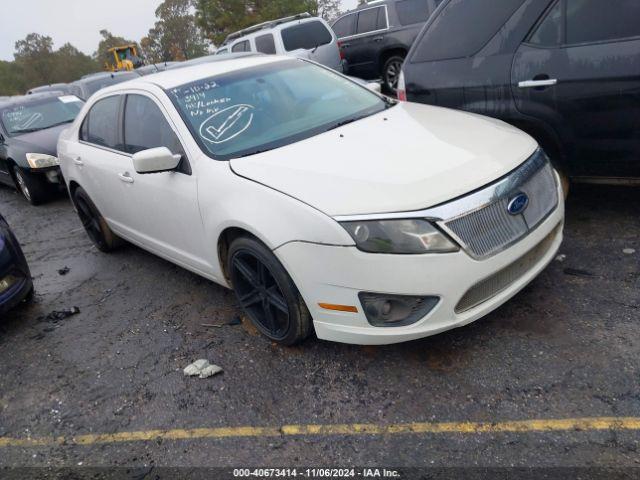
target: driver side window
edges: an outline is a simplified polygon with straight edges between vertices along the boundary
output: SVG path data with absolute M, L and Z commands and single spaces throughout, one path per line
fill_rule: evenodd
M 124 117 L 124 148 L 127 153 L 132 154 L 145 150 L 158 147 L 166 147 L 174 154 L 182 154 L 182 160 L 178 170 L 187 174 L 191 173 L 184 150 L 178 138 L 160 109 L 153 100 L 143 95 L 129 94 L 126 99 Z

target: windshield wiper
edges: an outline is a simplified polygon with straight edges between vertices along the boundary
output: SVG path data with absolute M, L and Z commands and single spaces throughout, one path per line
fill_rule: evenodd
M 370 116 L 368 113 L 367 115 L 363 115 L 350 118 L 336 123 L 327 128 L 325 131 L 330 131 L 346 125 Z
M 64 124 L 71 123 L 75 120 L 72 119 L 67 120 L 63 121 L 62 121 L 48 126 L 43 128 L 46 129 L 56 127 Z
M 241 155 L 237 158 L 241 158 L 250 156 L 266 152 L 272 150 L 273 150 L 278 147 L 274 147 L 272 148 L 259 149 L 251 152 L 249 152 Z
M 27 133 L 31 133 L 42 130 L 42 128 L 25 128 L 27 129 L 22 129 L 12 130 L 12 132 L 10 133 L 16 134 Z

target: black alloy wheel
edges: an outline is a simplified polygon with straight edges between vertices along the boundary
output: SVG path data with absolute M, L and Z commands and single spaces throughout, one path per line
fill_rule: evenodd
M 120 243 L 120 239 L 111 230 L 104 219 L 86 193 L 82 188 L 78 187 L 74 193 L 73 198 L 77 211 L 78 215 L 85 230 L 91 240 L 100 251 L 108 252 L 117 247 Z
M 273 341 L 286 345 L 291 345 L 300 341 L 308 336 L 311 330 L 311 317 L 296 287 L 284 268 L 269 249 L 253 238 L 241 237 L 232 243 L 229 253 L 229 272 L 234 290 L 239 303 L 249 318 L 259 331 Z
M 396 95 L 397 91 L 398 83 L 401 72 L 404 59 L 402 56 L 394 55 L 385 62 L 383 75 L 384 85 L 387 92 Z

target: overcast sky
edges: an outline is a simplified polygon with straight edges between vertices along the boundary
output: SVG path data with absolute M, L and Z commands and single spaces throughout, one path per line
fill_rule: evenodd
M 15 42 L 22 39 L 28 34 L 34 32 L 52 37 L 56 49 L 68 42 L 87 54 L 92 54 L 96 49 L 100 39 L 99 30 L 106 29 L 116 35 L 138 41 L 146 34 L 155 21 L 155 10 L 162 0 L 14 0 L 9 2 L 4 7 L 10 6 L 10 11 L 3 11 L 0 29 L 0 60 L 13 60 Z M 343 9 L 353 8 L 356 4 L 356 0 L 342 0 Z

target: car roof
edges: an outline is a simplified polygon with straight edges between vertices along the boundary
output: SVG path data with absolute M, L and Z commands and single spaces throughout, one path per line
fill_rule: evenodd
M 164 89 L 168 89 L 195 81 L 251 67 L 286 61 L 296 60 L 291 57 L 274 55 L 249 55 L 235 56 L 230 55 L 221 55 L 219 60 L 171 69 L 123 82 L 100 90 L 100 94 L 117 92 L 131 87 L 155 85 Z

